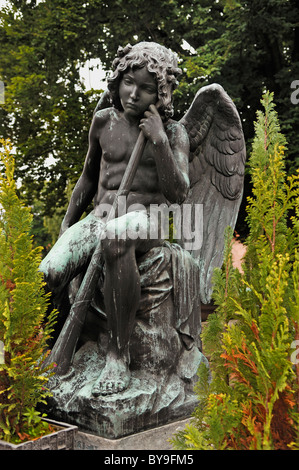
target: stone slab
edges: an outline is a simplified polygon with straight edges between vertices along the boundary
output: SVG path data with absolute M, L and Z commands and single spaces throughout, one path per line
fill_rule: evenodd
M 169 441 L 173 436 L 177 432 L 184 429 L 186 425 L 190 422 L 190 418 L 185 420 L 177 421 L 166 425 L 118 439 L 108 439 L 91 434 L 79 431 L 76 436 L 75 441 L 75 450 L 107 450 L 111 451 L 134 450 L 171 450 L 173 449 Z

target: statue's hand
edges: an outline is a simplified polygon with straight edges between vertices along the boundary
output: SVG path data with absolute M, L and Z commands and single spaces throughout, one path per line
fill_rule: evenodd
M 143 132 L 146 138 L 155 145 L 162 142 L 165 138 L 166 135 L 163 123 L 160 115 L 155 105 L 150 105 L 149 109 L 144 113 L 144 117 L 145 118 L 141 119 L 139 127 Z

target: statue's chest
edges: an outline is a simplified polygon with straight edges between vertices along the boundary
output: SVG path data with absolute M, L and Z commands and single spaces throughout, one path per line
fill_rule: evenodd
M 101 146 L 102 150 L 102 156 L 104 160 L 108 163 L 113 162 L 128 162 L 132 153 L 139 134 L 139 129 L 129 129 L 122 125 L 118 123 L 114 123 L 112 122 L 105 130 L 102 134 L 100 141 Z

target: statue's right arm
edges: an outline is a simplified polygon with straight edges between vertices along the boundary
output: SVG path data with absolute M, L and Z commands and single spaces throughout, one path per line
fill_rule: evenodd
M 89 132 L 89 146 L 82 173 L 74 188 L 66 213 L 61 226 L 60 235 L 68 228 L 78 221 L 92 200 L 96 193 L 98 186 L 101 156 L 102 152 L 99 141 L 100 132 L 103 124 L 103 119 L 97 113 L 94 117 Z

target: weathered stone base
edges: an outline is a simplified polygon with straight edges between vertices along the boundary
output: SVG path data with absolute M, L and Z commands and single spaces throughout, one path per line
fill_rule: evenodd
M 190 420 L 186 418 L 186 420 L 179 421 L 142 432 L 118 439 L 108 439 L 91 434 L 79 431 L 76 436 L 75 445 L 74 450 L 98 450 L 119 451 L 132 450 L 136 451 L 141 450 L 173 450 L 172 446 L 169 440 L 172 439 L 177 432 L 183 430 Z
M 189 357 L 189 361 L 183 360 L 184 374 L 177 373 L 182 365 L 177 364 L 176 373 L 158 375 L 146 370 L 133 370 L 129 388 L 120 393 L 98 397 L 92 396 L 92 388 L 101 370 L 105 363 L 104 358 L 99 362 L 99 356 L 97 347 L 95 343 L 89 342 L 76 355 L 72 368 L 67 376 L 55 377 L 51 380 L 50 385 L 53 396 L 48 402 L 47 413 L 51 418 L 59 419 L 77 425 L 80 430 L 110 439 L 116 439 L 190 417 L 197 404 L 197 400 L 193 390 L 195 381 L 197 377 L 196 372 L 201 361 L 207 361 L 197 348 L 185 352 Z M 188 371 L 187 364 L 194 364 Z

